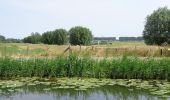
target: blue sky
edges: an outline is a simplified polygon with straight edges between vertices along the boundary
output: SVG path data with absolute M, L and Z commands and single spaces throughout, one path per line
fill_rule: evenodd
M 63 28 L 68 30 L 74 26 L 84 26 L 90 28 L 94 36 L 113 36 L 117 37 L 122 36 L 142 36 L 142 32 L 144 27 L 145 21 L 146 16 L 151 13 L 159 7 L 163 7 L 166 6 L 170 9 L 170 0 L 0 0 L 0 35 L 4 35 L 8 38 L 22 38 L 26 36 L 30 35 L 31 32 L 38 32 L 42 33 L 46 31 L 53 30 L 59 28 Z

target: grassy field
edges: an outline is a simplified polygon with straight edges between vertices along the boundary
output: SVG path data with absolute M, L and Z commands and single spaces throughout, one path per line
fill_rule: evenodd
M 129 56 L 149 57 L 154 57 L 169 56 L 168 52 L 168 48 L 170 47 L 149 46 L 145 45 L 144 42 L 114 42 L 111 44 L 105 45 L 101 45 L 83 46 L 71 46 L 71 50 L 75 53 L 82 56 L 104 57 L 108 57 L 121 56 L 125 54 Z M 0 46 L 0 57 L 9 56 L 7 57 L 18 58 L 36 58 L 51 57 L 55 57 L 59 55 L 66 55 L 69 53 L 64 51 L 70 46 L 68 45 L 61 45 L 63 46 L 55 45 L 36 44 L 12 43 L 1 43 Z M 161 53 L 161 48 L 162 50 L 162 56 Z

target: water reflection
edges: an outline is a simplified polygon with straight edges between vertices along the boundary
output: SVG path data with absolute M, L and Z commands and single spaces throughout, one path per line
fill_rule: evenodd
M 3 94 L 0 96 L 0 100 L 170 100 L 169 98 L 158 98 L 160 97 L 150 95 L 148 91 L 144 90 L 137 90 L 133 88 L 127 88 L 120 86 L 104 86 L 97 88 L 89 89 L 85 91 L 78 91 L 71 89 L 60 89 L 42 90 L 45 88 L 49 88 L 51 87 L 46 87 L 42 85 L 38 86 L 26 86 L 21 88 L 23 89 L 20 89 L 20 92 L 14 91 L 10 93 L 11 92 L 7 92 Z

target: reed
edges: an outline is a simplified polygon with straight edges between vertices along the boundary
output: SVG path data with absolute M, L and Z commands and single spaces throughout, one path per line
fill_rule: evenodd
M 57 56 L 59 57 L 48 59 L 50 58 L 28 59 L 18 59 L 4 58 L 0 58 L 0 77 L 6 77 L 4 78 L 13 77 L 83 77 L 98 78 L 102 78 L 123 79 L 165 79 L 170 80 L 170 59 L 166 58 L 157 59 L 151 58 L 145 59 L 141 59 L 136 57 L 132 57 L 124 56 L 122 58 L 114 59 L 116 58 L 110 59 L 101 59 L 99 60 L 88 57 L 79 57 L 76 55 L 71 55 L 67 57 L 65 56 Z

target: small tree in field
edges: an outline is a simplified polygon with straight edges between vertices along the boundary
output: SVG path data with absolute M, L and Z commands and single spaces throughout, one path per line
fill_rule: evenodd
M 160 8 L 152 13 L 151 15 L 147 16 L 146 21 L 145 27 L 143 32 L 143 36 L 146 44 L 153 45 L 153 44 L 160 45 L 164 43 L 166 43 L 170 44 L 170 10 L 166 7 L 162 8 Z
M 53 39 L 52 39 L 54 44 L 63 45 L 67 43 L 68 42 L 68 38 L 67 35 L 68 37 L 67 33 L 68 34 L 66 30 L 64 29 L 55 29 L 57 30 L 53 31 L 52 35 L 53 33 Z
M 92 32 L 87 28 L 79 26 L 78 26 L 71 28 L 69 32 L 70 36 L 70 43 L 73 45 L 89 45 L 91 43 L 92 39 Z

